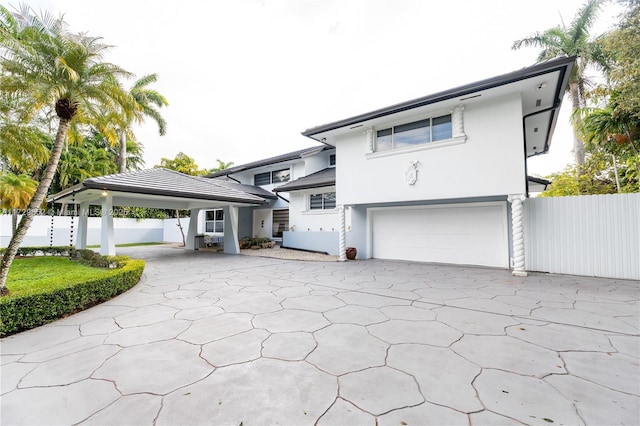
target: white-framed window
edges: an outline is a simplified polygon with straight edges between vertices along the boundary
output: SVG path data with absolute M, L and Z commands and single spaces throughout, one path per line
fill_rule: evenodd
M 271 184 L 288 182 L 290 179 L 290 170 L 289 168 L 270 172 L 259 173 L 254 175 L 254 186 L 262 186 Z
M 376 131 L 376 152 L 405 148 L 413 146 L 452 139 L 453 135 L 452 122 L 452 118 L 451 114 L 445 115 L 402 124 Z
M 336 192 L 327 192 L 325 193 L 317 194 L 313 194 L 309 195 L 309 210 L 322 210 L 335 209 L 336 205 Z
M 224 211 L 221 209 L 217 209 L 215 210 L 207 210 L 205 213 L 205 232 L 224 233 Z
M 336 165 L 336 154 L 334 153 L 329 155 L 329 167 L 335 167 Z

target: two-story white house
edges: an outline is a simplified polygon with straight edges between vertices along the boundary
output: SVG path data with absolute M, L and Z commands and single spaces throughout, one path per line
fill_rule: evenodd
M 527 176 L 527 157 L 547 153 L 575 58 L 557 58 L 512 72 L 309 129 L 301 133 L 322 145 L 212 173 L 209 177 L 259 187 L 275 194 L 269 204 L 238 209 L 238 236 L 261 236 L 279 240 L 286 247 L 342 254 L 347 246 L 356 247 L 359 258 L 380 258 L 510 268 L 524 273 L 524 232 L 522 222 L 522 201 L 529 195 L 530 187 L 545 182 Z M 206 233 L 221 233 L 222 210 L 204 211 L 203 226 Z
M 533 186 L 545 185 L 544 181 L 527 177 L 527 158 L 547 152 L 575 58 L 564 57 L 547 61 L 512 72 L 309 129 L 301 134 L 317 142 L 317 146 L 226 169 L 203 178 L 157 169 L 93 178 L 50 197 L 50 201 L 80 204 L 78 248 L 86 247 L 86 206 L 99 204 L 106 213 L 114 205 L 189 209 L 198 219 L 189 223 L 187 249 L 193 249 L 196 234 L 201 232 L 224 240 L 225 253 L 238 254 L 238 239 L 256 236 L 280 240 L 282 246 L 344 255 L 347 246 L 356 247 L 360 259 L 377 258 L 512 268 L 515 274 L 524 273 L 524 255 L 523 202 Z M 101 251 L 105 254 L 115 254 L 112 217 L 107 213 L 103 218 Z
M 283 233 L 294 227 L 298 216 L 301 212 L 297 207 L 291 210 L 289 194 L 273 191 L 278 187 L 327 169 L 333 170 L 335 163 L 335 148 L 325 145 L 321 145 L 233 167 L 205 176 L 227 184 L 239 184 L 258 187 L 263 198 L 265 191 L 270 194 L 269 203 L 255 207 L 242 207 L 238 209 L 238 234 L 240 238 L 253 237 L 263 237 L 282 242 Z M 198 218 L 199 228 L 205 235 L 221 238 L 224 234 L 224 212 L 221 208 L 201 211 Z M 318 227 L 325 226 L 323 222 Z
M 547 153 L 575 57 L 550 60 L 520 70 L 306 130 L 303 135 L 335 148 L 339 162 L 336 168 L 336 205 L 345 207 L 351 215 L 346 222 L 344 244 L 357 248 L 359 257 L 409 260 L 512 268 L 516 271 L 524 271 L 522 200 L 528 196 L 527 157 Z

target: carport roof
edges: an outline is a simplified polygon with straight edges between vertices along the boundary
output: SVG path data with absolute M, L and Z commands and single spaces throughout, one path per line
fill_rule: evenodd
M 84 201 L 96 201 L 102 192 L 109 191 L 116 193 L 121 200 L 128 200 L 127 204 L 113 204 L 118 205 L 137 205 L 134 200 L 138 199 L 153 200 L 154 204 L 161 203 L 163 199 L 174 202 L 178 200 L 187 201 L 258 205 L 267 203 L 267 199 L 272 199 L 274 195 L 258 187 L 238 184 L 231 184 L 202 177 L 188 175 L 162 168 L 154 168 L 104 176 L 87 179 L 81 183 L 48 197 L 48 201 L 63 202 L 71 202 L 74 197 L 76 203 Z M 139 205 L 147 206 L 148 202 Z

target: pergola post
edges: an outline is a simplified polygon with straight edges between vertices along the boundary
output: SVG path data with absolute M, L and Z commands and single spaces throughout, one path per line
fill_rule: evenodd
M 79 219 L 77 235 L 76 240 L 76 249 L 86 249 L 87 244 L 88 226 L 88 220 L 89 202 L 80 203 Z
M 101 241 L 100 254 L 103 255 L 113 256 L 116 254 L 115 249 L 114 227 L 113 216 L 113 201 L 111 192 L 103 196 L 101 202 L 101 214 L 102 218 L 101 223 Z
M 196 250 L 195 241 L 195 237 L 197 233 L 197 228 L 200 209 L 196 208 L 190 210 L 190 216 L 189 223 L 185 245 L 185 250 Z
M 238 207 L 234 206 L 227 206 L 223 208 L 224 214 L 224 253 L 229 254 L 238 254 L 240 253 L 238 237 Z

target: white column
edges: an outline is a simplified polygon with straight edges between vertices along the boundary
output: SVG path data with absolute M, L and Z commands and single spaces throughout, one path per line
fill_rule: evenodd
M 512 236 L 513 254 L 514 262 L 512 274 L 515 276 L 527 276 L 527 272 L 525 270 L 525 259 L 524 236 L 523 216 L 524 214 L 523 201 L 525 198 L 524 194 L 514 194 L 508 196 L 508 200 L 511 204 L 512 230 Z
M 85 202 L 84 203 L 80 203 L 79 208 L 80 208 L 78 225 L 76 241 L 76 249 L 86 249 L 87 244 L 88 224 L 88 219 L 89 203 Z
M 185 250 L 196 250 L 195 243 L 195 237 L 197 233 L 197 229 L 200 209 L 191 209 L 190 214 L 189 227 L 188 225 L 187 235 L 185 239 Z
M 224 253 L 229 254 L 238 254 L 240 253 L 238 237 L 238 207 L 233 206 L 224 207 Z
M 343 262 L 347 260 L 346 255 L 346 238 L 345 215 L 345 209 L 344 205 L 338 205 L 339 221 L 339 261 Z
M 108 193 L 102 197 L 101 206 L 101 213 L 102 217 L 101 224 L 101 243 L 100 254 L 104 255 L 113 256 L 116 254 L 115 249 L 114 227 L 113 218 L 113 207 L 112 194 Z

